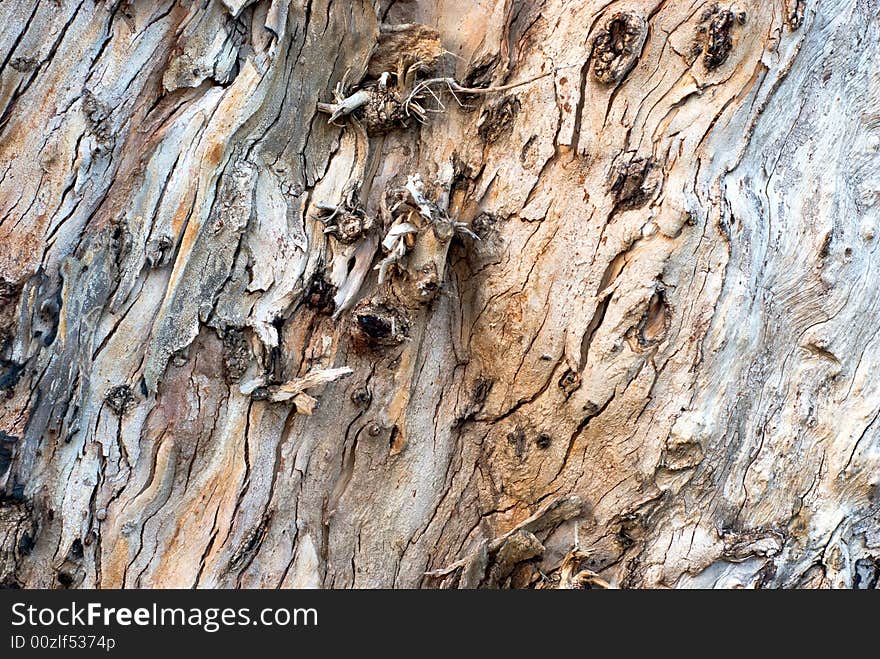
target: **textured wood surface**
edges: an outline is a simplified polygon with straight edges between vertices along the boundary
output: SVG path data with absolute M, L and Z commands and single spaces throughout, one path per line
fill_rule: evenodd
M 197 1 L 4 0 L 0 13 L 0 582 L 29 587 L 581 587 L 585 584 L 633 587 L 873 587 L 880 576 L 880 376 L 880 267 L 876 236 L 880 195 L 880 13 L 873 0 L 631 0 Z M 454 94 L 434 77 L 483 92 Z M 331 122 L 325 110 L 360 92 Z

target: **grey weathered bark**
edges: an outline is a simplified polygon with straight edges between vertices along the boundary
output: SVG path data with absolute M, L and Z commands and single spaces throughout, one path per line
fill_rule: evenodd
M 0 4 L 0 132 L 0 388 L 0 579 L 5 585 L 94 587 L 783 586 L 873 587 L 880 573 L 880 412 L 880 272 L 876 236 L 880 156 L 880 15 L 871 0 L 584 0 L 381 0 L 224 0 L 178 1 L 9 0 Z

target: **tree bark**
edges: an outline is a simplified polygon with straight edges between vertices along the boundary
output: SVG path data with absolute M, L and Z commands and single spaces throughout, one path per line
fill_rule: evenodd
M 21 587 L 876 587 L 880 573 L 880 377 L 880 270 L 876 231 L 880 198 L 880 11 L 867 0 L 584 0 L 379 0 L 217 0 L 183 1 L 9 0 L 0 6 L 0 245 L 0 582 Z

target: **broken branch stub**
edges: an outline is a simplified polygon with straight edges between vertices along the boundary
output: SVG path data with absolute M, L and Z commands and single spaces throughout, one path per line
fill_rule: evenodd
M 356 90 L 346 96 L 344 82 L 339 83 L 334 91 L 334 103 L 318 103 L 317 110 L 330 114 L 329 123 L 336 123 L 339 119 L 351 115 L 362 124 L 368 135 L 383 135 L 398 127 L 408 127 L 408 118 L 413 117 L 422 122 L 426 120 L 426 112 L 422 105 L 425 96 L 411 93 L 412 86 L 420 73 L 431 71 L 439 59 L 445 52 L 440 41 L 439 34 L 435 28 L 419 24 L 401 24 L 397 25 L 382 25 L 378 41 L 367 67 L 367 78 L 358 85 Z
M 422 122 L 425 118 L 424 112 L 416 99 L 404 101 L 400 90 L 379 83 L 360 89 L 345 97 L 339 89 L 335 92 L 336 100 L 332 103 L 319 102 L 316 109 L 330 115 L 328 123 L 335 124 L 340 119 L 350 115 L 360 122 L 369 136 L 383 135 L 398 127 L 407 127 L 409 117 L 414 116 Z
M 451 240 L 456 233 L 462 233 L 479 240 L 466 224 L 449 218 L 448 209 L 449 183 L 440 184 L 441 191 L 436 202 L 425 193 L 425 186 L 419 174 L 409 176 L 404 189 L 395 191 L 394 195 L 398 200 L 390 212 L 393 222 L 381 244 L 388 254 L 377 266 L 380 284 L 391 283 L 393 295 L 403 305 L 409 307 L 427 304 L 437 296 L 444 276 L 448 251 Z M 392 279 L 391 273 L 400 275 Z
M 337 98 L 333 103 L 318 102 L 317 109 L 322 112 L 331 114 L 327 123 L 336 123 L 337 120 L 352 113 L 359 108 L 369 102 L 370 96 L 368 90 L 358 90 L 349 96 Z
M 340 243 L 348 245 L 358 242 L 376 227 L 375 219 L 367 213 L 365 209 L 357 203 L 353 197 L 349 197 L 339 205 L 333 206 L 326 204 L 316 204 L 315 218 L 325 225 L 324 234 L 332 236 Z
M 368 102 L 359 109 L 360 118 L 368 134 L 372 136 L 385 134 L 398 127 L 406 127 L 408 116 L 399 92 L 391 87 L 378 85 L 367 90 L 369 95 Z

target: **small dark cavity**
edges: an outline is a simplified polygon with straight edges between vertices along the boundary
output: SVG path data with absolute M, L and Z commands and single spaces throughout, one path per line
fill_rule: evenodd
M 74 581 L 74 577 L 69 572 L 63 571 L 59 571 L 57 577 L 59 583 L 63 588 L 68 588 L 73 585 Z
M 580 385 L 580 376 L 575 371 L 568 369 L 560 378 L 558 385 L 569 397 Z
M 21 555 L 25 556 L 30 554 L 32 550 L 35 545 L 35 540 L 29 533 L 25 532 L 20 536 L 18 544 L 18 551 Z
M 364 314 L 357 317 L 358 324 L 361 330 L 370 337 L 374 339 L 384 339 L 390 337 L 394 328 L 388 319 L 376 315 L 368 314 Z
M 81 539 L 77 538 L 72 543 L 68 553 L 68 558 L 71 560 L 79 560 L 83 558 L 84 552 L 84 548 Z
M 365 387 L 360 387 L 352 392 L 350 397 L 352 402 L 357 406 L 363 408 L 368 408 L 372 401 L 372 396 L 369 390 Z
M 408 334 L 409 323 L 405 315 L 400 311 L 384 303 L 377 303 L 367 302 L 355 310 L 352 331 L 353 336 L 358 342 L 373 346 L 393 346 L 398 345 L 404 341 Z
M 305 302 L 308 307 L 320 313 L 328 314 L 332 314 L 335 308 L 334 298 L 337 290 L 337 288 L 324 279 L 323 272 L 319 271 L 313 274 L 309 283 L 305 296 Z

